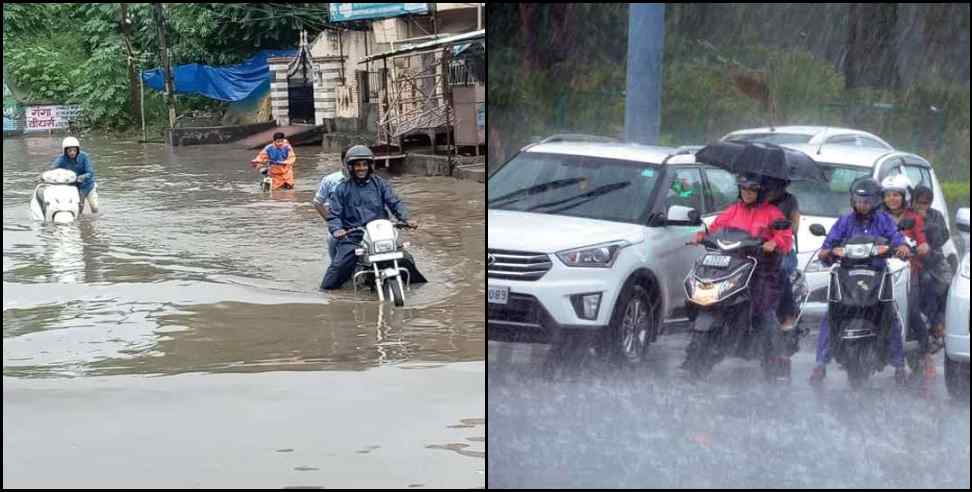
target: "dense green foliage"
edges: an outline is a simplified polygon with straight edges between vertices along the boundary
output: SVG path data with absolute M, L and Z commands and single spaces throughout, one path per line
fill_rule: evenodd
M 924 32 L 914 45 L 926 51 L 898 53 L 902 79 L 889 80 L 864 88 L 849 88 L 841 55 L 848 48 L 846 4 L 667 4 L 660 143 L 666 145 L 703 144 L 736 129 L 775 124 L 812 124 L 859 128 L 877 133 L 898 148 L 917 153 L 932 161 L 943 180 L 969 181 L 968 6 L 895 4 L 902 19 L 912 23 L 911 32 Z M 489 95 L 491 159 L 510 154 L 533 137 L 568 131 L 623 136 L 628 11 L 627 4 L 550 4 L 530 8 L 514 4 L 489 5 Z M 734 73 L 763 79 L 774 102 L 773 109 L 741 91 Z
M 80 103 L 87 124 L 102 128 L 123 129 L 137 126 L 138 116 L 130 110 L 130 90 L 127 63 L 129 52 L 122 34 L 120 4 L 30 4 L 4 3 L 4 33 L 3 52 L 5 72 L 28 103 Z M 258 4 L 179 3 L 165 5 L 172 65 L 190 63 L 221 64 L 236 63 L 263 49 L 293 48 L 297 45 L 300 29 L 304 27 L 313 38 L 322 29 L 327 19 L 326 4 Z M 153 4 L 128 4 L 128 15 L 131 22 L 130 43 L 137 70 L 160 68 L 158 28 L 153 15 Z M 150 125 L 164 125 L 165 117 L 162 101 L 158 94 L 147 91 L 145 105 Z M 203 98 L 178 96 L 179 112 L 215 107 L 222 103 Z

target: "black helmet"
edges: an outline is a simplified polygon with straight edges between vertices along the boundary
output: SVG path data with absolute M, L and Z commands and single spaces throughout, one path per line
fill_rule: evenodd
M 344 164 L 350 176 L 354 177 L 357 179 L 353 169 L 353 162 L 365 160 L 367 162 L 369 167 L 368 174 L 365 179 L 368 179 L 374 171 L 374 155 L 370 148 L 364 145 L 356 145 L 347 150 L 344 159 Z
M 870 211 L 875 210 L 880 204 L 882 200 L 882 187 L 875 179 L 868 177 L 862 177 L 854 181 L 850 188 L 850 203 L 852 210 L 857 211 L 854 205 L 856 200 L 865 200 L 870 206 Z
M 742 199 L 741 194 L 742 187 L 760 186 L 756 201 L 753 204 L 758 204 L 764 202 L 766 198 L 767 189 L 766 182 L 766 178 L 762 176 L 750 173 L 736 175 L 736 180 L 737 186 L 740 192 L 738 198 L 740 200 Z

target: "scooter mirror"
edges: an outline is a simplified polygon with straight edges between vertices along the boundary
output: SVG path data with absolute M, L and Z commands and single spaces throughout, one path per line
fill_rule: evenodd
M 810 231 L 812 235 L 821 237 L 826 236 L 826 231 L 824 227 L 820 224 L 814 224 L 810 226 Z

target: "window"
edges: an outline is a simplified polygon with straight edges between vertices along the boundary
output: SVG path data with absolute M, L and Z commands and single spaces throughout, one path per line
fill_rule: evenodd
M 808 143 L 812 137 L 811 135 L 799 134 L 773 133 L 758 133 L 754 134 L 731 135 L 723 139 L 727 141 L 761 143 L 767 143 L 779 145 Z
M 931 188 L 931 184 L 930 177 L 927 170 L 923 170 L 921 167 L 915 166 L 905 166 L 904 169 L 906 174 L 911 181 L 914 188 L 921 185 Z
M 653 198 L 659 172 L 657 167 L 644 163 L 594 157 L 522 152 L 494 173 L 489 179 L 487 189 L 488 209 L 505 210 L 577 217 L 619 222 L 639 223 Z
M 666 191 L 666 210 L 672 206 L 677 205 L 692 208 L 702 213 L 704 209 L 703 202 L 703 189 L 700 170 L 696 168 L 677 168 L 673 170 L 673 178 Z
M 789 192 L 797 197 L 802 215 L 820 217 L 838 217 L 850 209 L 850 186 L 856 179 L 870 175 L 870 170 L 866 168 L 860 168 L 840 167 L 823 164 L 833 169 L 829 183 L 823 184 L 810 181 L 794 181 L 789 188 Z
M 888 149 L 888 146 L 872 138 L 863 136 L 858 136 L 857 138 L 859 146 L 869 148 Z
M 709 187 L 710 198 L 709 203 L 709 207 L 705 212 L 706 214 L 717 213 L 729 207 L 738 197 L 738 191 L 735 177 L 727 171 L 720 169 L 706 169 L 705 172 Z
M 857 140 L 855 136 L 851 135 L 844 135 L 832 137 L 826 140 L 826 144 L 840 145 L 844 145 L 857 146 Z

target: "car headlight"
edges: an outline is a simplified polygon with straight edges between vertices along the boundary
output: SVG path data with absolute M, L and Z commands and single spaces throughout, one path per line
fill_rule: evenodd
M 557 253 L 558 258 L 567 266 L 573 267 L 610 268 L 619 255 L 621 250 L 630 244 L 623 241 L 608 244 L 565 251 Z
M 966 260 L 963 264 L 962 269 L 962 274 L 966 279 L 970 278 L 970 262 Z
M 393 240 L 384 240 L 382 241 L 376 241 L 373 246 L 375 253 L 379 254 L 394 251 L 395 249 L 395 244 Z

